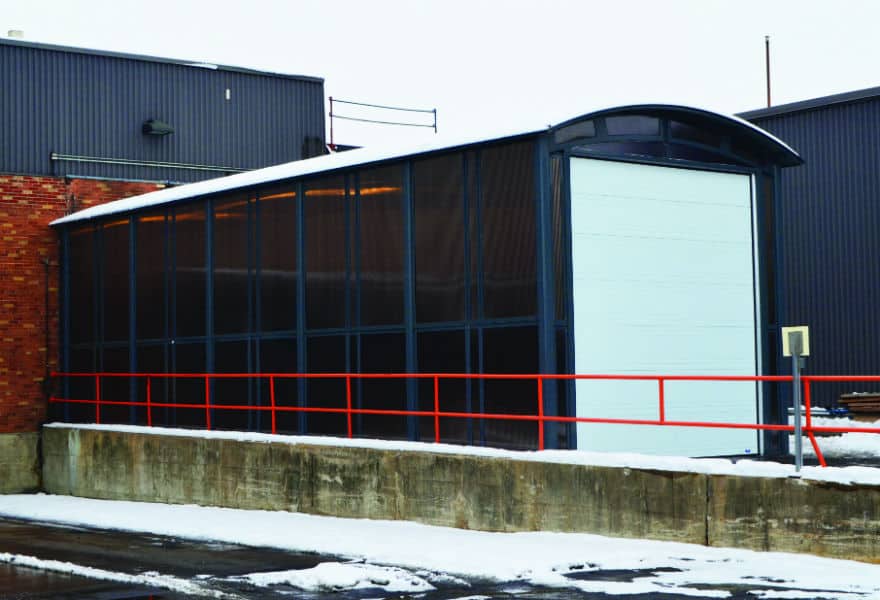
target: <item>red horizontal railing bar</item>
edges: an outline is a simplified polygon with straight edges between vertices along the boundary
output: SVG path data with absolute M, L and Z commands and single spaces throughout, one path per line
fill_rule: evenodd
M 547 374 L 486 374 L 464 373 L 411 373 L 407 374 L 393 373 L 124 373 L 116 372 L 80 373 L 52 372 L 52 377 L 77 377 L 144 378 L 148 377 L 173 379 L 188 378 L 192 379 L 209 377 L 213 379 L 262 379 L 275 378 L 298 379 L 431 379 L 435 378 L 446 379 L 526 380 L 536 381 L 540 378 L 547 380 L 594 380 L 673 381 L 716 381 L 785 382 L 793 380 L 790 375 L 764 375 L 748 376 L 722 375 L 718 376 L 700 375 L 663 375 Z
M 666 419 L 664 384 L 669 381 L 756 382 L 792 382 L 791 375 L 710 375 L 600 374 L 500 374 L 448 373 L 162 373 L 96 372 L 80 373 L 53 372 L 51 377 L 93 378 L 95 399 L 78 399 L 50 397 L 48 402 L 95 405 L 95 423 L 101 423 L 101 406 L 147 407 L 147 423 L 152 426 L 152 411 L 155 407 L 205 410 L 205 428 L 211 430 L 212 411 L 219 410 L 272 412 L 272 433 L 277 431 L 276 412 L 345 414 L 347 418 L 347 435 L 353 437 L 352 414 L 433 418 L 435 443 L 440 441 L 440 418 L 452 418 L 527 421 L 537 422 L 538 428 L 538 448 L 544 449 L 544 426 L 546 422 L 741 429 L 794 432 L 794 425 L 694 421 L 671 421 Z M 659 419 L 633 419 L 553 416 L 544 414 L 544 380 L 584 380 L 657 381 Z M 537 414 L 461 412 L 445 412 L 440 410 L 439 385 L 440 380 L 464 380 L 509 380 L 532 381 L 537 384 Z M 433 410 L 372 409 L 352 407 L 351 379 L 433 379 Z M 277 405 L 276 400 L 275 379 L 337 379 L 346 386 L 346 407 L 296 406 Z M 865 433 L 880 434 L 879 427 L 852 427 L 814 426 L 812 422 L 811 382 L 880 382 L 880 375 L 854 376 L 830 375 L 803 375 L 806 426 L 801 429 L 809 438 L 820 464 L 827 466 L 814 433 Z M 270 405 L 219 404 L 213 401 L 211 381 L 217 379 L 268 379 L 270 387 Z M 152 383 L 152 379 L 201 379 L 204 383 L 204 401 L 200 403 L 152 402 Z M 108 400 L 101 396 L 101 382 L 103 378 L 137 378 L 146 380 L 146 401 L 126 401 Z

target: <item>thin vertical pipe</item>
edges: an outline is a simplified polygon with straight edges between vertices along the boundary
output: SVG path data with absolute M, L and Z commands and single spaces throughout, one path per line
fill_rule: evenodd
M 210 431 L 211 429 L 211 423 L 210 400 L 210 376 L 206 375 L 204 378 L 205 382 L 205 399 L 206 421 L 206 429 Z
M 545 442 L 544 435 L 545 431 L 544 412 L 544 397 L 543 388 L 544 378 L 539 376 L 537 379 L 538 391 L 538 450 L 545 450 Z
M 433 379 L 434 385 L 434 417 L 435 443 L 440 443 L 439 415 L 439 377 L 435 375 Z
M 152 397 L 151 386 L 151 377 L 147 376 L 146 387 L 147 418 L 147 422 L 148 426 L 152 426 Z
M 100 424 L 100 406 L 101 402 L 100 385 L 100 375 L 96 373 L 95 378 L 95 412 L 96 424 Z
M 665 389 L 664 380 L 661 376 L 659 379 L 658 377 L 659 395 L 659 419 L 662 423 L 665 421 Z
M 351 377 L 347 375 L 345 379 L 346 387 L 346 406 L 347 428 L 348 439 L 353 437 L 352 422 L 352 404 L 351 381 Z
M 270 392 L 271 414 L 271 430 L 273 434 L 277 434 L 276 421 L 276 408 L 275 385 L 275 380 L 274 375 L 270 375 Z

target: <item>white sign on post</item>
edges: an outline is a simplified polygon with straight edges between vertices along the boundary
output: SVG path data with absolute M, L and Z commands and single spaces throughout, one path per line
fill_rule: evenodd
M 790 334 L 795 333 L 801 333 L 802 345 L 800 356 L 810 356 L 809 331 L 809 326 L 791 326 L 789 327 L 782 327 L 782 334 L 783 356 L 787 357 L 791 357 L 792 353 L 790 345 Z

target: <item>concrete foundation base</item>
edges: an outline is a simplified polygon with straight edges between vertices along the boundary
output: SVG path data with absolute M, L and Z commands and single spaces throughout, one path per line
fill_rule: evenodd
M 489 531 L 552 531 L 581 532 L 763 550 L 788 551 L 867 561 L 880 560 L 880 487 L 838 486 L 801 480 L 740 477 L 533 462 L 463 455 L 279 443 L 265 443 L 55 427 L 44 431 L 44 490 L 50 493 L 109 499 L 199 504 L 254 509 L 285 510 L 342 517 L 409 520 L 430 524 Z
M 39 447 L 40 433 L 14 433 L 0 434 L 0 494 L 36 492 L 41 488 Z

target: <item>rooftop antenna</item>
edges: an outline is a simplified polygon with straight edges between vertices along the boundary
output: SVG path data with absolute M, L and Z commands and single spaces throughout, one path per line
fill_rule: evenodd
M 771 107 L 771 86 L 770 63 L 770 36 L 765 34 L 765 59 L 766 81 L 767 107 Z

